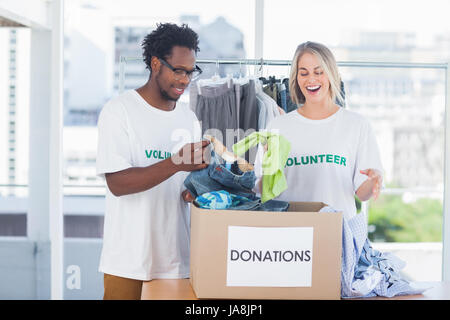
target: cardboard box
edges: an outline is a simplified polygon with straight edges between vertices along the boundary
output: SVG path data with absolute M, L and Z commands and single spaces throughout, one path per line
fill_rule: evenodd
M 340 299 L 340 282 L 342 239 L 342 213 L 317 212 L 326 204 L 317 202 L 290 202 L 289 212 L 274 212 L 219 210 L 207 210 L 191 205 L 191 228 L 190 281 L 197 298 L 222 299 Z

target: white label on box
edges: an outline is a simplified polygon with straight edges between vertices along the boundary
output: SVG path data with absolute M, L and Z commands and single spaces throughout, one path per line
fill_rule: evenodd
M 313 235 L 313 227 L 252 227 L 228 226 L 227 286 L 296 287 L 311 287 L 312 279 Z

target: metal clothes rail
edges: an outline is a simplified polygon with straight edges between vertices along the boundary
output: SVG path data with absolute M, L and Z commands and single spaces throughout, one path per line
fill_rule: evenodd
M 338 66 L 349 67 L 394 68 L 409 68 L 442 69 L 449 69 L 449 63 L 416 63 L 394 62 L 372 61 L 337 61 Z M 195 63 L 202 64 L 236 64 L 260 66 L 287 66 L 291 65 L 292 60 L 284 60 L 246 59 L 224 58 L 219 59 L 197 59 Z M 141 57 L 130 57 L 120 56 L 120 63 L 126 63 L 129 61 L 143 60 Z
M 381 62 L 359 61 L 337 61 L 338 66 L 347 67 L 356 67 L 389 68 L 415 68 L 438 69 L 447 69 L 449 64 L 445 63 L 413 63 L 391 62 Z M 291 66 L 291 60 L 280 60 L 248 59 L 198 59 L 197 62 L 199 64 L 241 64 L 245 65 L 266 66 Z

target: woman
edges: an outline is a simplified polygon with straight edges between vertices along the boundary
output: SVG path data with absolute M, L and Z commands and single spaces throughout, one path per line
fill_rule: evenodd
M 313 201 L 324 202 L 339 211 L 343 211 L 345 216 L 350 217 L 356 214 L 356 208 L 354 196 L 356 194 L 360 200 L 365 201 L 378 196 L 382 185 L 382 167 L 375 137 L 369 122 L 361 115 L 338 106 L 335 101 L 343 102 L 340 92 L 340 78 L 335 58 L 328 48 L 318 43 L 306 42 L 298 46 L 293 59 L 289 83 L 292 100 L 300 107 L 296 110 L 276 118 L 266 127 L 268 131 L 281 134 L 291 142 L 291 150 L 285 169 L 288 188 L 276 199 L 287 201 Z

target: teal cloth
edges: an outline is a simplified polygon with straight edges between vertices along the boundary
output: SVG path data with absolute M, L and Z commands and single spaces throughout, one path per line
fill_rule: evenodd
M 264 155 L 262 161 L 263 174 L 261 200 L 263 203 L 278 196 L 287 189 L 287 182 L 284 173 L 284 168 L 291 149 L 291 145 L 289 141 L 281 135 L 269 132 L 255 132 L 233 145 L 233 151 L 236 155 L 241 156 L 250 148 L 260 143 L 264 145 L 268 145 L 267 151 Z
M 206 209 L 213 209 L 217 210 L 230 208 L 235 207 L 243 203 L 250 202 L 248 198 L 232 194 L 224 190 L 217 191 L 212 191 L 201 195 L 196 198 L 194 202 L 198 207 Z

